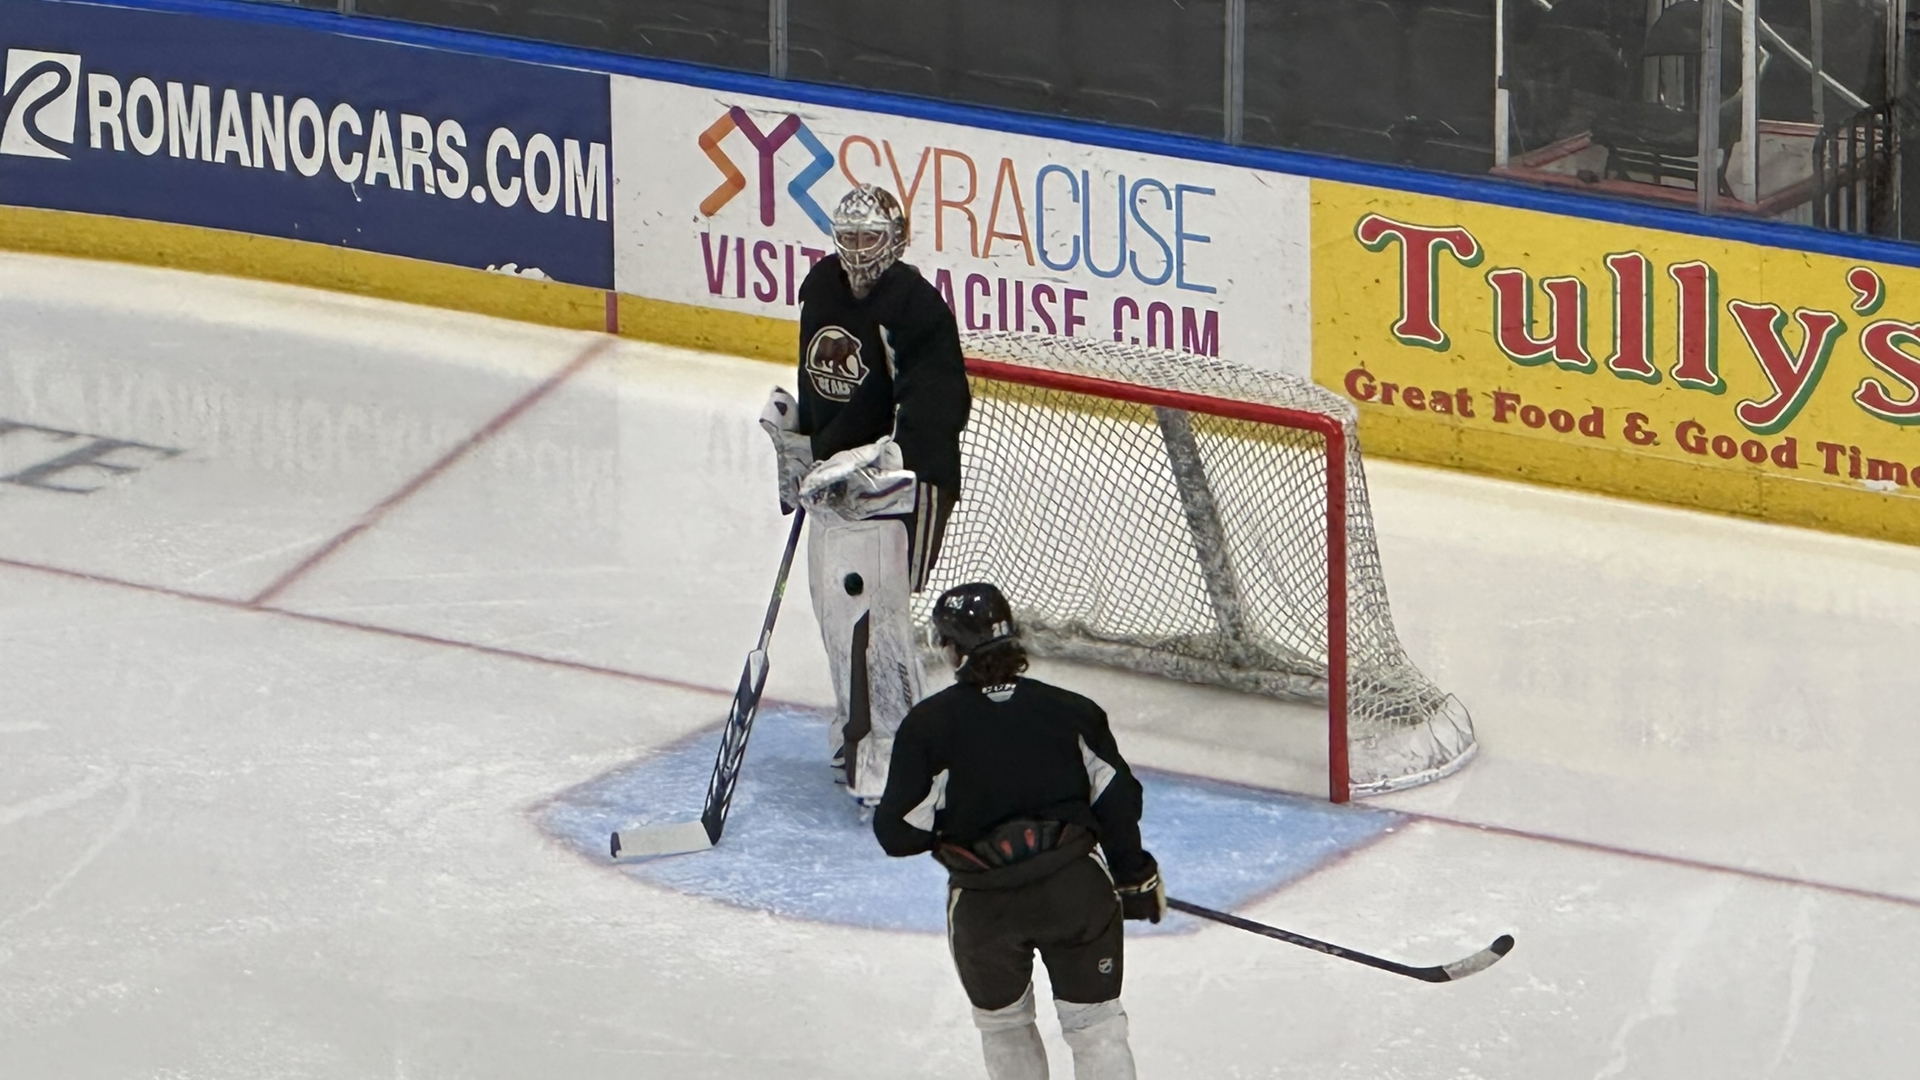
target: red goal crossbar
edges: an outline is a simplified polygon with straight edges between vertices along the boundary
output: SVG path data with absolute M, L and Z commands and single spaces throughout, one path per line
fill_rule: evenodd
M 1348 632 L 1346 462 L 1346 436 L 1341 420 L 1325 414 L 1143 386 L 1087 376 L 1026 367 L 999 361 L 967 358 L 967 372 L 984 379 L 1277 426 L 1311 431 L 1323 437 L 1327 450 L 1327 484 L 1326 503 L 1328 615 L 1327 628 L 1327 667 L 1329 770 L 1329 797 L 1341 804 L 1351 797 L 1347 725 L 1348 701 Z

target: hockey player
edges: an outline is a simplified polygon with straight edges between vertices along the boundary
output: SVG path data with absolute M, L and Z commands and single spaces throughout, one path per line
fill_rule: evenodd
M 898 730 L 888 787 L 872 821 L 875 835 L 890 856 L 931 852 L 949 871 L 948 926 L 950 948 L 982 1039 L 988 1074 L 994 1080 L 1045 1080 L 1048 1065 L 1037 1028 L 1031 976 L 1035 948 L 1046 965 L 1078 1080 L 1119 1080 L 1136 1076 L 1120 997 L 1123 972 L 1123 919 L 1161 920 L 1167 905 L 1156 862 L 1140 845 L 1141 787 L 1121 757 L 1102 709 L 1084 697 L 1020 675 L 1028 665 L 1008 604 L 995 586 L 977 582 L 946 591 L 932 610 L 932 631 L 955 667 L 956 684 L 917 704 Z
M 841 199 L 831 219 L 836 252 L 815 264 L 801 286 L 798 400 L 776 387 L 760 418 L 776 446 L 783 510 L 804 506 L 811 517 L 808 552 L 811 597 L 831 668 L 838 708 L 828 736 L 833 763 L 850 794 L 872 806 L 884 791 L 894 731 L 921 694 L 923 676 L 908 606 L 910 594 L 922 588 L 937 556 L 946 520 L 960 493 L 959 435 L 971 406 L 956 320 L 940 295 L 913 267 L 899 260 L 909 241 L 906 216 L 891 193 L 862 184 Z

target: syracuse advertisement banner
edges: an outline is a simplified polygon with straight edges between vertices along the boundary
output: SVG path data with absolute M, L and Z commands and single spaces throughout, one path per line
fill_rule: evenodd
M 775 318 L 797 319 L 797 288 L 811 265 L 831 250 L 828 214 L 853 183 L 870 182 L 889 188 L 909 210 L 913 239 L 906 257 L 948 298 L 964 330 L 1008 330 L 1126 342 L 1234 358 L 1257 366 L 1309 375 L 1308 183 L 1305 179 L 976 128 L 615 76 L 613 81 L 618 289 L 627 294 Z
M 202 16 L 37 0 L 0 0 L 0 115 L 0 203 L 195 225 L 351 247 L 477 268 L 495 267 L 601 289 L 612 286 L 611 162 L 606 76 L 374 41 L 305 29 Z
M 1920 540 L 1920 271 L 1741 243 L 1328 182 L 1315 182 L 1313 215 L 1315 379 L 1355 401 L 1363 412 L 1363 437 L 1392 454 L 1890 538 Z

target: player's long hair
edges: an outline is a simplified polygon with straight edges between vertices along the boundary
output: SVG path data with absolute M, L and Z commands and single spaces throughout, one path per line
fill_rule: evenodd
M 1028 669 L 1028 658 L 1022 643 L 1015 637 L 989 643 L 967 656 L 954 674 L 958 681 L 979 686 L 990 686 L 1009 682 Z

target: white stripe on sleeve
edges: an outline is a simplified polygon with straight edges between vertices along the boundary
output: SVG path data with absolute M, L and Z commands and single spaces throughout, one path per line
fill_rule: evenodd
M 1089 803 L 1097 802 L 1118 772 L 1095 753 L 1081 736 L 1079 743 L 1090 784 Z
M 928 796 L 904 816 L 904 822 L 924 832 L 934 831 L 936 813 L 946 807 L 946 790 L 949 778 L 949 770 L 943 770 L 935 775 Z

